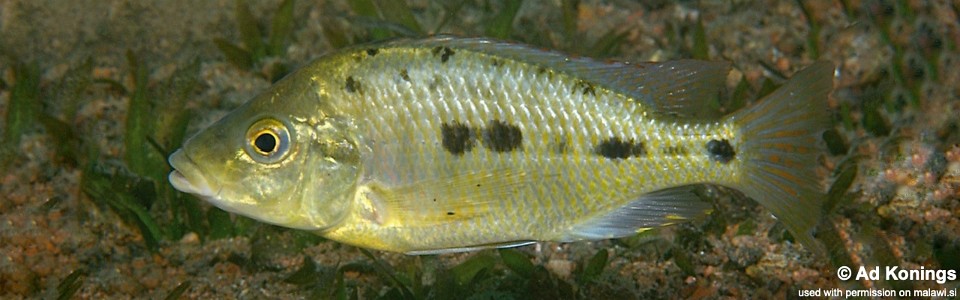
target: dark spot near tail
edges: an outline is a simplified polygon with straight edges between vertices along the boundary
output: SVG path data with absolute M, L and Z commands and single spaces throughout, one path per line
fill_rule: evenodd
M 362 93 L 362 88 L 360 82 L 356 80 L 351 76 L 348 76 L 345 83 L 345 88 L 347 92 L 354 93 Z
M 449 216 L 451 216 L 455 215 L 455 213 L 451 211 L 447 211 L 449 212 L 445 213 Z
M 402 79 L 408 82 L 410 82 L 411 81 L 409 76 L 408 73 L 407 69 L 401 69 L 399 74 Z
M 538 66 L 537 73 L 539 74 L 543 74 L 547 72 L 547 69 L 545 67 L 541 66 L 539 68 Z
M 503 61 L 499 59 L 494 58 L 493 60 L 492 58 L 492 66 L 497 67 L 502 65 L 503 63 Z
M 455 52 L 451 49 L 447 47 L 438 46 L 433 49 L 432 52 L 435 56 L 439 55 L 441 59 L 441 62 L 444 63 L 448 61 L 451 56 L 455 54 Z
M 379 51 L 379 49 L 373 48 L 369 48 L 371 49 L 367 49 L 366 52 L 368 56 L 372 57 L 377 55 Z
M 646 153 L 645 145 L 641 142 L 635 142 L 631 139 L 626 141 L 622 140 L 618 137 L 613 137 L 603 141 L 595 147 L 595 153 L 610 159 L 625 159 L 631 157 L 637 157 L 645 155 Z
M 736 153 L 731 145 L 727 139 L 723 139 L 721 140 L 711 140 L 706 144 L 706 148 L 712 160 L 722 163 L 727 163 L 735 157 Z
M 589 95 L 595 96 L 595 90 L 594 85 L 590 83 L 582 80 L 577 80 L 574 86 L 574 87 L 573 91 L 576 92 L 578 90 L 582 90 L 583 95 L 591 94 Z
M 454 122 L 441 124 L 441 131 L 442 145 L 445 150 L 455 155 L 462 155 L 473 148 L 474 144 L 474 136 L 470 127 L 455 121 Z
M 520 129 L 518 126 L 506 123 L 499 120 L 492 120 L 483 132 L 483 138 L 484 146 L 488 149 L 497 152 L 507 152 L 512 151 L 518 148 L 522 145 L 522 134 Z

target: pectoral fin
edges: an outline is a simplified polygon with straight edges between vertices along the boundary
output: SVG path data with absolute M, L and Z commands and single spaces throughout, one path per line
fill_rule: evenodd
M 486 215 L 497 209 L 510 209 L 503 204 L 518 196 L 519 192 L 537 181 L 545 180 L 541 173 L 519 170 L 505 169 L 501 170 L 467 173 L 444 178 L 427 179 L 403 186 L 389 187 L 375 185 L 370 188 L 382 204 L 383 210 L 380 214 L 385 225 L 393 224 L 405 226 L 424 227 L 471 219 Z

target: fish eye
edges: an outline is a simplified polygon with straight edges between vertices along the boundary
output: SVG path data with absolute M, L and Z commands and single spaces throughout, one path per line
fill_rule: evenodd
M 285 124 L 275 119 L 267 119 L 257 120 L 248 130 L 246 136 L 245 150 L 247 154 L 256 161 L 262 163 L 275 163 L 280 161 L 288 153 L 290 146 L 290 135 Z

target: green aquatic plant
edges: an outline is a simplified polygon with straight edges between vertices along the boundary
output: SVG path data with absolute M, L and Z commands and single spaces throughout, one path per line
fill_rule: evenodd
M 519 10 L 523 4 L 523 0 L 509 0 L 503 2 L 503 6 L 500 12 L 494 16 L 492 20 L 487 24 L 486 31 L 487 36 L 499 39 L 509 39 L 513 31 L 513 24 Z
M 166 237 L 155 219 L 148 211 L 149 204 L 155 200 L 156 192 L 153 183 L 133 174 L 120 170 L 108 171 L 106 166 L 92 161 L 85 169 L 80 185 L 83 192 L 96 202 L 105 204 L 108 208 L 119 216 L 127 223 L 136 226 L 139 230 L 148 248 L 156 250 L 161 240 L 165 241 Z
M 578 279 L 582 283 L 587 283 L 591 282 L 595 280 L 599 277 L 606 266 L 609 258 L 608 250 L 604 249 L 599 249 L 595 255 L 590 258 L 590 260 L 585 263 L 583 270 Z
M 72 299 L 76 293 L 83 285 L 86 276 L 86 272 L 82 269 L 78 269 L 73 271 L 62 280 L 60 282 L 57 286 L 57 299 L 60 300 Z
M 187 281 L 180 283 L 177 287 L 170 291 L 164 299 L 167 300 L 172 300 L 181 299 L 181 296 L 190 288 L 192 284 L 191 281 Z
M 505 266 L 522 277 L 529 277 L 533 275 L 535 270 L 535 266 L 526 255 L 519 251 L 512 249 L 499 249 L 498 252 Z
M 814 60 L 819 59 L 820 54 L 820 42 L 819 44 L 820 27 L 819 23 L 815 19 L 813 13 L 805 4 L 802 0 L 796 0 L 796 4 L 800 9 L 804 16 L 807 22 L 808 30 L 806 42 L 807 42 L 807 54 Z
M 40 100 L 40 69 L 37 63 L 30 63 L 18 62 L 13 68 L 14 81 L 10 92 L 4 131 L 0 153 L 5 152 L 12 154 L 17 152 L 22 136 L 37 127 L 40 113 L 42 108 Z M 2 155 L 3 159 L 0 164 L 5 170 L 6 160 L 11 159 L 13 155 Z
M 85 100 L 82 96 L 90 89 L 94 81 L 92 77 L 93 63 L 92 59 L 87 59 L 83 63 L 68 70 L 63 77 L 51 85 L 47 92 L 45 106 L 50 107 L 59 105 L 59 113 L 47 111 L 39 115 L 40 120 L 47 134 L 51 135 L 58 159 L 70 166 L 76 166 L 81 159 L 83 154 L 94 151 L 83 147 L 89 147 L 77 133 L 74 125 L 79 105 Z
M 222 38 L 214 38 L 214 42 L 228 61 L 236 67 L 243 70 L 255 70 L 262 67 L 261 75 L 272 82 L 277 81 L 289 72 L 289 66 L 281 62 L 270 62 L 268 66 L 263 66 L 270 57 L 282 58 L 286 53 L 287 44 L 291 38 L 294 26 L 294 0 L 284 0 L 280 5 L 271 22 L 270 31 L 267 36 L 263 36 L 258 23 L 245 0 L 235 0 L 235 16 L 243 47 L 234 44 Z

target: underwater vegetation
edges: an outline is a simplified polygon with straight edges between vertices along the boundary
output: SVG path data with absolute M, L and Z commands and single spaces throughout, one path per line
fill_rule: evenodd
M 960 24 L 957 4 L 889 0 L 681 2 L 511 1 L 237 1 L 178 9 L 153 4 L 106 4 L 115 12 L 96 21 L 75 16 L 76 31 L 56 31 L 71 19 L 70 7 L 44 7 L 24 0 L 2 4 L 0 27 L 0 177 L 0 297 L 89 298 L 118 297 L 193 298 L 197 297 L 383 299 L 637 298 L 784 297 L 801 288 L 957 288 L 958 282 L 878 281 L 838 281 L 835 266 L 892 265 L 960 270 L 960 100 L 960 72 Z M 715 213 L 701 220 L 622 239 L 592 243 L 556 244 L 438 256 L 409 256 L 368 251 L 327 241 L 310 233 L 271 226 L 225 212 L 175 190 L 167 183 L 167 157 L 188 136 L 314 57 L 344 46 L 404 36 L 421 36 L 437 33 L 495 37 L 595 58 L 639 61 L 690 58 L 731 61 L 736 69 L 729 77 L 727 92 L 705 102 L 709 109 L 722 114 L 745 106 L 773 90 L 796 71 L 816 60 L 832 61 L 838 69 L 831 106 L 835 128 L 823 135 L 829 151 L 821 163 L 827 200 L 816 239 L 828 248 L 828 258 L 817 258 L 797 245 L 785 228 L 754 202 L 728 190 L 705 191 Z M 54 37 L 60 44 L 36 45 L 35 35 Z M 179 14 L 180 23 L 165 19 Z

